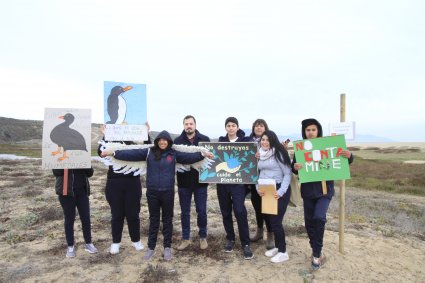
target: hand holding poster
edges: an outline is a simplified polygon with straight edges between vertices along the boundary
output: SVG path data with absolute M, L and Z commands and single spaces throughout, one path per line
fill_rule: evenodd
M 300 183 L 303 183 L 326 180 L 339 180 L 350 179 L 350 172 L 348 163 L 348 159 L 341 155 L 342 151 L 346 149 L 345 139 L 343 135 L 339 135 L 335 136 L 327 137 L 304 140 L 294 141 L 294 150 L 297 163 L 302 164 L 302 168 L 298 171 Z

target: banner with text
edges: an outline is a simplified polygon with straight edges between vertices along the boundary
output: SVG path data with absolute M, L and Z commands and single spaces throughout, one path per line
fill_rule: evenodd
M 296 162 L 302 164 L 303 167 L 298 171 L 300 182 L 303 183 L 327 180 L 339 180 L 350 179 L 350 170 L 347 158 L 341 156 L 341 152 L 346 149 L 346 144 L 344 134 L 335 136 L 295 141 L 293 142 Z
M 199 145 L 205 147 L 214 154 L 214 162 L 211 167 L 211 168 L 203 170 L 199 172 L 199 182 L 204 183 L 238 184 L 251 184 L 256 183 L 258 179 L 257 164 L 257 159 L 255 156 L 257 149 L 256 143 L 246 142 L 216 142 L 218 143 L 210 142 L 200 142 Z

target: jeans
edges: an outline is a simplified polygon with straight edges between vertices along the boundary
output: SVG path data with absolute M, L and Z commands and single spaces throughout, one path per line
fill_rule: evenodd
M 199 187 L 193 189 L 189 188 L 179 187 L 178 189 L 179 199 L 181 210 L 182 240 L 190 240 L 190 216 L 192 196 L 193 194 L 194 198 L 197 215 L 197 225 L 199 229 L 199 238 L 206 238 L 207 234 L 207 185 Z

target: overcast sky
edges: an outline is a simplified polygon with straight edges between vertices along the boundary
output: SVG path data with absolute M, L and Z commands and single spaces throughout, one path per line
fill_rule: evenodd
M 0 5 L 0 79 L 1 93 L 0 116 L 24 119 L 43 120 L 44 108 L 92 108 L 92 122 L 103 122 L 103 81 L 114 81 L 147 84 L 148 119 L 153 130 L 167 130 L 176 134 L 182 130 L 182 118 L 189 113 L 197 117 L 199 130 L 213 138 L 224 134 L 224 120 L 229 116 L 238 117 L 241 128 L 249 128 L 256 118 L 264 118 L 279 135 L 288 135 L 300 132 L 300 123 L 303 118 L 315 117 L 327 128 L 327 123 L 340 121 L 339 100 L 341 93 L 346 93 L 346 121 L 356 121 L 356 132 L 390 138 L 397 141 L 425 141 L 425 1 L 332 0 L 288 1 L 177 0 L 126 1 L 65 1 L 1 0 Z

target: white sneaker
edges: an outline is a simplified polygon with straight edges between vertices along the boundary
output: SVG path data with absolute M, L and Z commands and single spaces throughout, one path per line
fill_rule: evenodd
M 74 246 L 68 246 L 67 249 L 66 256 L 67 258 L 71 258 L 75 257 L 75 253 Z
M 144 245 L 140 242 L 142 241 L 137 241 L 139 242 L 134 242 L 132 243 L 134 247 L 136 250 L 136 251 L 140 251 L 144 249 Z
M 87 244 L 85 244 L 85 251 L 89 252 L 91 254 L 97 253 L 98 251 L 96 247 L 91 243 Z
M 275 256 L 271 258 L 271 262 L 276 263 L 284 262 L 285 261 L 289 260 L 289 257 L 287 252 L 284 253 L 280 252 L 275 255 Z
M 115 243 L 111 244 L 110 250 L 110 254 L 118 254 L 119 252 L 120 247 L 120 243 Z
M 271 257 L 275 256 L 278 252 L 278 248 L 273 248 L 269 250 L 268 249 L 265 253 L 265 256 L 270 257 Z

